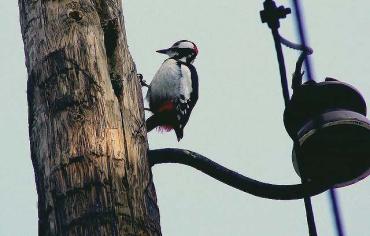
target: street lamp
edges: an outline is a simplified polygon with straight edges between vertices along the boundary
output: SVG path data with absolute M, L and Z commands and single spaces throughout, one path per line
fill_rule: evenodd
M 193 167 L 222 182 L 240 190 L 259 197 L 282 200 L 288 200 L 304 198 L 310 235 L 317 235 L 313 214 L 310 197 L 330 189 L 331 197 L 338 231 L 338 235 L 343 235 L 341 227 L 338 207 L 336 201 L 335 193 L 333 188 L 346 186 L 354 183 L 370 175 L 370 123 L 366 116 L 366 104 L 360 93 L 352 86 L 332 78 L 326 78 L 324 82 L 315 82 L 311 73 L 309 60 L 307 56 L 313 51 L 306 46 L 303 27 L 297 0 L 293 0 L 298 23 L 301 41 L 300 45 L 291 42 L 282 37 L 278 31 L 280 24 L 279 20 L 284 18 L 291 13 L 290 9 L 282 6 L 277 7 L 273 0 L 264 0 L 264 9 L 260 12 L 262 22 L 267 23 L 273 35 L 278 61 L 283 95 L 285 104 L 284 119 L 284 124 L 287 131 L 294 143 L 292 154 L 294 168 L 302 180 L 302 183 L 293 185 L 280 185 L 265 183 L 249 178 L 216 163 L 206 157 L 192 151 L 172 148 L 149 150 L 148 154 L 150 166 L 163 163 L 179 163 Z M 282 48 L 282 44 L 291 48 L 303 51 L 298 59 L 292 81 L 293 94 L 290 98 Z M 306 63 L 307 77 L 307 82 L 303 83 L 301 69 L 304 62 Z

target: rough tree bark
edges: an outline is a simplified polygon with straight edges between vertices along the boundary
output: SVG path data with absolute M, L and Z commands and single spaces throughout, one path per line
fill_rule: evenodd
M 29 131 L 31 147 L 31 156 L 34 168 L 38 197 L 39 235 L 161 235 L 158 210 L 154 186 L 151 179 L 151 172 L 146 158 L 148 148 L 145 128 L 141 88 L 138 82 L 135 67 L 127 47 L 122 11 L 121 0 L 19 0 L 20 18 L 28 76 Z

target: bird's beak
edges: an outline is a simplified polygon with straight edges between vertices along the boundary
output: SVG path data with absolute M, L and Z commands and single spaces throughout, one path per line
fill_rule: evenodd
M 169 49 L 163 49 L 155 51 L 158 53 L 164 54 L 168 54 L 171 50 L 171 48 L 167 48 Z

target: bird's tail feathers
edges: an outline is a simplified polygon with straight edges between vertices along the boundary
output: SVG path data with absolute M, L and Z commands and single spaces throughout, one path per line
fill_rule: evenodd
M 146 120 L 147 133 L 148 132 L 149 132 L 155 128 L 160 132 L 168 132 L 172 130 L 173 128 L 173 126 L 164 121 L 162 116 L 162 120 L 158 115 L 154 114 Z
M 160 125 L 160 120 L 159 120 L 157 115 L 153 115 L 151 116 L 146 120 L 146 124 L 147 132 L 149 132 Z
M 174 129 L 175 132 L 177 137 L 178 143 L 183 137 L 183 129 Z

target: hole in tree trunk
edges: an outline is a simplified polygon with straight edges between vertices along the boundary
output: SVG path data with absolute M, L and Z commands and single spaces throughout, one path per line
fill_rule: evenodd
M 122 82 L 120 77 L 118 73 L 115 72 L 115 53 L 117 45 L 118 35 L 118 24 L 117 19 L 111 19 L 113 20 L 109 20 L 105 26 L 103 26 L 104 34 L 104 41 L 106 52 L 108 62 L 111 81 L 113 89 L 117 97 L 121 94 L 122 86 Z

